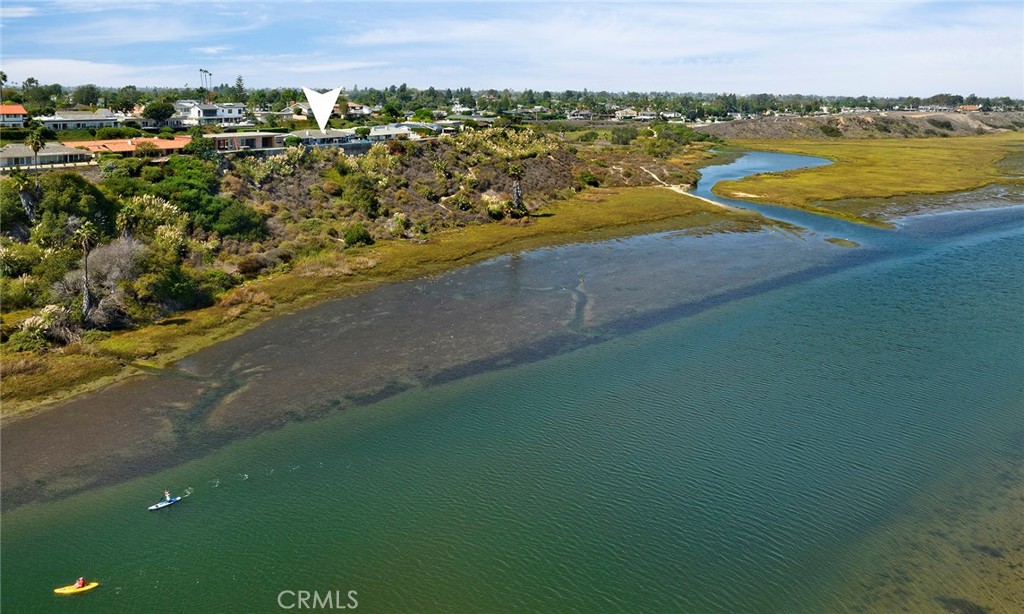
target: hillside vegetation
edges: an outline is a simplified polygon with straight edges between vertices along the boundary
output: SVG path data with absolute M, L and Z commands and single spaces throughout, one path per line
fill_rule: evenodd
M 570 144 L 542 131 L 515 126 L 477 130 L 425 141 L 392 141 L 375 145 L 367 155 L 352 157 L 338 150 L 290 148 L 277 156 L 221 158 L 199 143 L 191 155 L 173 156 L 162 166 L 135 159 L 106 159 L 87 177 L 68 170 L 29 175 L 18 171 L 0 183 L 0 290 L 3 294 L 2 314 L 4 413 L 22 401 L 29 403 L 124 373 L 130 365 L 159 365 L 242 330 L 284 306 L 295 307 L 334 294 L 359 291 L 374 283 L 432 272 L 522 243 L 565 240 L 570 234 L 674 219 L 678 228 L 691 224 L 679 219 L 695 213 L 700 224 L 718 224 L 724 217 L 705 214 L 708 207 L 676 194 L 664 197 L 602 193 L 600 189 L 650 185 L 683 185 L 696 179 L 693 164 L 706 158 L 709 142 L 690 143 L 691 133 L 680 126 L 635 136 L 623 144 Z M 533 216 L 540 207 L 582 198 L 589 208 L 562 209 L 556 220 Z M 440 251 L 415 249 L 443 241 Z
M 965 136 L 1024 130 L 1024 112 L 982 112 L 966 113 L 944 112 L 912 112 L 891 111 L 859 114 L 804 116 L 774 116 L 721 122 L 697 126 L 695 130 L 724 139 L 784 139 L 819 140 Z

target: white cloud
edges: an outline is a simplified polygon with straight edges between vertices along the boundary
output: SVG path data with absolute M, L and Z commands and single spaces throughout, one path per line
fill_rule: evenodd
M 5 73 L 36 77 L 42 83 L 58 83 L 68 86 L 72 86 L 90 83 L 101 86 L 118 87 L 130 84 L 141 86 L 183 84 L 183 79 L 194 72 L 191 66 L 175 65 L 161 65 L 140 67 L 123 64 L 95 62 L 68 58 L 55 58 L 21 59 L 5 59 Z
M 195 52 L 212 55 L 220 54 L 233 48 L 228 45 L 219 45 L 217 46 L 195 47 L 194 46 L 191 50 Z
M 0 20 L 14 19 L 21 18 L 30 17 L 38 14 L 38 9 L 34 7 L 24 6 L 0 6 Z

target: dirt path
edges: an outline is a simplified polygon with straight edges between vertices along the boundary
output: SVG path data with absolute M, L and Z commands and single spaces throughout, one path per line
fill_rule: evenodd
M 640 169 L 647 173 L 664 188 L 698 199 L 711 204 L 717 207 L 733 212 L 747 212 L 747 210 L 722 203 L 700 196 L 694 194 L 687 190 L 683 185 L 677 184 L 669 184 L 660 179 L 656 174 L 642 166 L 639 166 Z

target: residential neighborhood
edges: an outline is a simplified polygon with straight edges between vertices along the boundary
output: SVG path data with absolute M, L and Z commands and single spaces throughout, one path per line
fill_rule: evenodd
M 968 114 L 1015 108 L 1021 101 L 945 95 L 924 99 L 823 98 L 800 96 L 709 94 L 621 94 L 565 91 L 561 93 L 525 91 L 416 90 L 403 85 L 382 90 L 353 88 L 346 90 L 332 112 L 332 124 L 324 133 L 312 125 L 310 105 L 297 89 L 246 91 L 239 76 L 234 88 L 181 90 L 195 95 L 171 98 L 157 91 L 149 101 L 132 85 L 110 92 L 104 97 L 85 98 L 77 94 L 82 88 L 44 99 L 34 96 L 43 87 L 28 78 L 20 90 L 5 87 L 0 113 L 0 125 L 7 133 L 0 136 L 0 170 L 95 163 L 102 156 L 143 157 L 158 162 L 184 150 L 197 135 L 211 140 L 211 150 L 220 154 L 262 155 L 278 152 L 289 143 L 313 147 L 337 147 L 353 153 L 364 153 L 372 143 L 396 139 L 420 139 L 458 132 L 463 126 L 489 124 L 499 120 L 518 122 L 540 121 L 642 123 L 661 121 L 699 125 L 769 116 L 782 117 L 860 114 L 888 111 L 953 112 Z M 25 142 L 29 131 L 38 131 L 45 145 L 35 151 Z M 30 114 L 20 99 L 36 100 Z M 65 92 L 61 86 L 46 86 L 47 90 Z

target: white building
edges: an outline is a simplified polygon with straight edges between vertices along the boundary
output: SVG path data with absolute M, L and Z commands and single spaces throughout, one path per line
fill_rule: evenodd
M 96 129 L 110 127 L 117 127 L 120 123 L 120 118 L 108 109 L 99 109 L 93 112 L 83 111 L 59 111 L 50 116 L 39 116 L 34 119 L 39 122 L 47 129 L 55 130 Z
M 175 115 L 168 120 L 168 124 L 174 126 L 200 126 L 211 125 L 228 126 L 244 124 L 248 123 L 246 117 L 246 104 L 237 102 L 219 103 L 204 103 L 193 100 L 180 100 L 174 103 Z
M 13 127 L 20 128 L 25 126 L 29 120 L 29 116 L 22 105 L 18 104 L 13 104 L 9 105 L 0 105 L 0 127 Z

